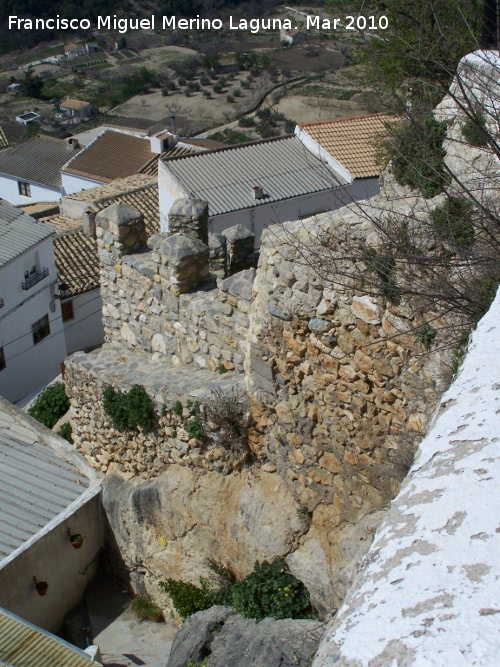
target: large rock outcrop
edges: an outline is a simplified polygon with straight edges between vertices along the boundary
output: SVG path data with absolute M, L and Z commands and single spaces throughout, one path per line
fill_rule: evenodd
M 138 479 L 128 482 L 115 475 L 106 477 L 103 490 L 103 504 L 114 539 L 123 560 L 130 571 L 131 583 L 135 589 L 149 594 L 162 603 L 168 620 L 179 621 L 171 606 L 168 596 L 158 588 L 158 581 L 168 577 L 188 581 L 198 585 L 200 575 L 208 576 L 212 574 L 206 560 L 210 557 L 225 565 L 230 565 L 239 578 L 252 572 L 255 562 L 286 556 L 297 548 L 301 535 L 308 529 L 308 523 L 297 514 L 298 505 L 278 475 L 258 470 L 247 470 L 229 475 L 214 473 L 203 474 L 181 465 L 173 465 L 155 480 L 140 483 Z
M 208 667 L 308 667 L 318 645 L 324 624 L 313 620 L 278 620 L 267 618 L 259 622 L 236 615 L 230 607 L 217 606 L 190 616 L 177 634 L 173 644 L 167 667 L 186 667 L 188 660 L 200 661 L 209 656 Z

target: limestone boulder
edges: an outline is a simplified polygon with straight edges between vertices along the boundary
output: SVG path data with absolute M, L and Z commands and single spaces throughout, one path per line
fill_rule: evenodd
M 313 620 L 294 620 L 290 619 L 278 620 L 267 618 L 258 623 L 254 620 L 245 618 L 232 612 L 230 607 L 217 606 L 195 614 L 188 618 L 176 636 L 168 662 L 166 667 L 185 667 L 189 660 L 200 661 L 209 656 L 209 667 L 307 667 L 316 652 L 323 629 L 323 624 Z

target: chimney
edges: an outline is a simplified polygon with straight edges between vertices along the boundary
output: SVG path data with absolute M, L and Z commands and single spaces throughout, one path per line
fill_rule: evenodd
M 172 134 L 167 130 L 162 130 L 162 131 L 149 137 L 150 145 L 152 153 L 160 154 L 176 144 L 179 138 L 177 135 Z
M 252 186 L 252 195 L 254 199 L 259 200 L 257 199 L 262 199 L 264 196 L 264 191 L 262 186 Z
M 96 213 L 90 209 L 85 211 L 82 215 L 82 229 L 85 235 L 89 238 L 96 238 L 96 224 L 95 219 Z
M 70 137 L 67 141 L 68 145 L 72 148 L 76 150 L 77 149 L 80 147 L 79 144 L 78 140 L 74 137 Z

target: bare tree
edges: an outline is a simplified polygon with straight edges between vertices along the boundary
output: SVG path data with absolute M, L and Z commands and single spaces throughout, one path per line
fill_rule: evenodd
M 382 195 L 367 202 L 353 203 L 332 216 L 332 220 L 309 224 L 308 243 L 300 241 L 295 233 L 288 235 L 288 240 L 295 248 L 298 257 L 325 281 L 337 286 L 384 297 L 422 314 L 422 325 L 416 333 L 426 348 L 436 341 L 454 348 L 488 308 L 500 281 L 500 145 L 498 131 L 500 124 L 500 58 L 496 51 L 480 51 L 469 24 L 453 23 L 455 42 L 440 23 L 441 18 L 430 1 L 430 19 L 440 40 L 438 47 L 422 37 L 416 51 L 396 54 L 390 68 L 379 66 L 379 92 L 398 114 L 387 123 L 387 136 L 380 148 L 380 156 L 389 166 L 383 177 Z M 368 232 L 362 237 L 338 236 L 341 219 L 345 228 L 355 221 L 363 221 Z M 373 74 L 379 52 L 387 57 L 387 48 L 371 38 L 366 47 L 372 61 L 366 72 Z M 456 52 L 457 42 L 468 49 L 478 49 L 472 56 Z

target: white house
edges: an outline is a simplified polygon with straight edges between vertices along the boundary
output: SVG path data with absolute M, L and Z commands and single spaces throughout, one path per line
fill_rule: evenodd
M 161 231 L 168 232 L 168 215 L 173 202 L 178 198 L 191 197 L 207 201 L 209 205 L 209 232 L 218 233 L 237 224 L 243 225 L 254 233 L 257 246 L 263 230 L 271 224 L 302 218 L 338 208 L 351 200 L 356 194 L 351 188 L 353 176 L 340 164 L 324 161 L 313 155 L 294 135 L 244 144 L 176 158 L 159 160 L 158 176 Z
M 60 199 L 62 185 L 61 168 L 75 153 L 75 149 L 63 140 L 45 136 L 36 138 L 9 149 L 0 152 L 0 197 L 16 205 L 20 205 Z
M 66 356 L 66 347 L 60 302 L 57 296 L 57 276 L 52 237 L 53 229 L 35 220 L 7 202 L 0 200 L 0 394 L 12 402 L 18 401 L 53 379 L 60 371 L 60 366 Z
M 84 45 L 79 45 L 72 43 L 70 43 L 64 46 L 64 53 L 67 58 L 70 59 L 78 57 L 78 56 L 86 54 L 86 49 Z
M 65 615 L 79 603 L 88 584 L 97 573 L 101 538 L 99 509 L 102 475 L 93 469 L 72 445 L 0 397 L 0 606 L 30 622 L 52 632 L 59 631 Z M 15 662 L 16 665 L 59 665 L 45 660 L 38 662 Z M 80 547 L 74 548 L 70 536 L 80 535 L 82 539 Z M 78 661 L 68 658 L 64 665 L 81 665 Z M 41 583 L 46 583 L 45 596 Z M 0 647 L 0 665 L 3 657 Z
M 92 104 L 86 101 L 67 98 L 60 103 L 59 107 L 61 110 L 67 117 L 72 118 L 85 119 L 91 117 L 94 113 L 94 108 Z
M 97 187 L 63 197 L 60 206 L 60 213 L 42 219 L 43 223 L 52 227 L 56 232 L 53 238 L 63 322 L 68 355 L 76 351 L 91 348 L 102 344 L 104 340 L 104 332 L 102 320 L 102 301 L 100 291 L 100 264 L 95 233 L 95 216 L 97 212 L 116 202 L 122 201 L 136 208 L 144 215 L 144 219 L 149 236 L 159 232 L 158 196 L 157 177 L 145 175 L 134 175 Z

